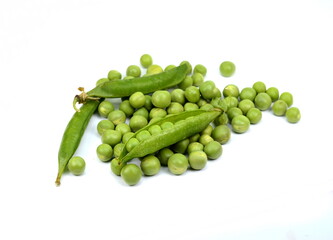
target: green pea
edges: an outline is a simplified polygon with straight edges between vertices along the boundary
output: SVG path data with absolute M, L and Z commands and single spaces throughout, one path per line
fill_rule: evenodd
M 204 134 L 200 136 L 199 141 L 199 142 L 205 146 L 206 145 L 210 142 L 214 140 L 211 136 L 207 134 Z
M 140 58 L 140 63 L 144 68 L 148 68 L 151 64 L 152 66 L 153 61 L 152 57 L 148 54 L 143 54 Z
M 126 71 L 126 74 L 127 76 L 140 77 L 141 73 L 141 70 L 139 66 L 135 65 L 132 65 L 128 66 L 128 67 Z
M 125 146 L 127 151 L 129 152 L 136 146 L 140 143 L 138 139 L 133 137 L 131 138 L 127 141 L 126 146 Z
M 254 101 L 255 97 L 256 97 L 257 93 L 255 89 L 250 87 L 245 87 L 247 88 L 243 88 L 242 91 L 241 91 L 239 96 L 241 100 L 248 99 L 252 101 Z
M 191 74 L 192 72 L 192 66 L 189 61 L 184 60 L 184 61 L 181 62 L 180 65 L 185 64 L 187 65 L 187 70 L 188 68 L 187 74 Z
M 202 144 L 198 142 L 192 142 L 188 145 L 187 152 L 188 153 L 190 153 L 196 151 L 202 151 L 204 148 L 203 144 Z
M 240 101 L 238 106 L 242 111 L 245 116 L 250 109 L 255 107 L 254 103 L 250 100 L 249 99 L 245 99 Z
M 220 125 L 216 127 L 215 127 L 212 132 L 211 137 L 212 135 L 213 140 L 219 142 L 220 144 L 224 144 L 228 142 L 231 136 L 231 132 L 229 127 L 226 125 Z
M 177 102 L 183 105 L 184 105 L 186 100 L 185 98 L 185 94 L 184 90 L 180 89 L 173 89 L 175 90 L 171 91 L 171 101 L 173 102 Z
M 132 94 L 129 99 L 129 102 L 133 108 L 140 108 L 144 106 L 146 101 L 146 99 L 145 95 L 141 92 L 136 92 Z
M 149 118 L 151 119 L 159 117 L 162 118 L 166 116 L 167 115 L 167 111 L 161 108 L 155 108 L 151 109 L 151 110 L 149 114 Z
M 113 151 L 114 157 L 119 157 L 125 146 L 125 143 L 119 143 L 114 146 Z
M 273 103 L 272 108 L 272 112 L 273 110 L 274 115 L 279 116 L 284 116 L 287 110 L 288 106 L 286 102 L 280 99 Z
M 224 101 L 227 107 L 227 109 L 229 109 L 233 107 L 237 107 L 239 102 L 238 103 L 238 99 L 236 97 L 230 96 L 225 97 L 222 101 Z
M 124 80 L 128 79 L 132 79 L 136 77 L 133 76 L 126 76 L 122 79 Z
M 197 104 L 199 108 L 208 103 L 205 99 L 201 98 L 200 98 L 198 102 L 195 104 Z
M 144 157 L 140 164 L 141 169 L 145 175 L 150 176 L 156 175 L 160 170 L 161 166 L 161 164 L 158 158 L 153 155 L 149 155 L 145 157 Z
M 208 99 L 212 99 L 214 96 L 214 90 L 216 87 L 214 82 L 210 80 L 203 82 L 199 87 L 200 92 L 203 98 L 207 100 Z
M 171 103 L 167 109 L 167 113 L 170 114 L 174 114 L 179 113 L 184 111 L 184 107 L 179 103 L 177 102 L 171 102 Z
M 110 70 L 108 73 L 108 79 L 112 81 L 115 80 L 120 80 L 122 77 L 121 73 L 119 71 L 115 70 Z
M 110 120 L 104 119 L 100 121 L 99 122 L 97 125 L 97 130 L 100 136 L 101 135 L 106 131 L 104 130 L 114 130 L 115 126 L 114 125 Z
M 148 122 L 146 118 L 142 116 L 138 115 L 133 116 L 130 120 L 129 123 L 130 128 L 135 132 L 144 127 L 148 124 Z
M 215 108 L 214 107 L 212 104 L 206 103 L 208 104 L 206 104 L 199 108 L 206 111 L 209 111 Z
M 212 125 L 209 124 L 201 133 L 202 134 L 206 134 L 211 135 L 211 134 L 213 130 L 214 129 Z
M 204 147 L 204 151 L 207 155 L 208 159 L 215 159 L 219 158 L 222 154 L 223 151 L 222 146 L 219 142 L 215 141 L 213 141 L 209 143 Z
M 271 98 L 273 103 L 274 102 L 277 101 L 279 98 L 279 91 L 278 89 L 274 87 L 271 87 L 267 89 L 266 92 Z
M 186 104 L 185 102 L 184 109 L 186 111 L 190 111 L 199 109 L 199 106 L 196 104 L 195 103 L 187 102 Z
M 152 109 L 153 108 L 152 99 L 151 95 L 145 95 L 145 99 L 146 97 L 145 101 L 145 105 L 144 106 L 148 111 Z
M 222 94 L 219 88 L 215 87 L 213 90 L 213 97 L 211 98 L 221 98 Z
M 179 153 L 183 153 L 181 154 L 185 153 L 190 142 L 188 138 L 183 140 L 182 140 L 173 145 L 172 149 L 173 149 L 174 152 Z
M 283 92 L 280 96 L 280 98 L 278 99 L 285 101 L 289 108 L 293 103 L 293 95 L 291 93 L 287 92 Z
M 133 164 L 126 164 L 121 170 L 121 176 L 125 183 L 126 183 L 131 186 L 136 185 L 140 180 L 142 176 L 142 174 L 141 170 L 137 165 Z
M 126 115 L 123 111 L 119 110 L 115 110 L 111 112 L 110 112 L 108 116 L 108 120 L 110 120 L 114 125 L 118 125 L 120 123 L 124 123 L 126 120 Z
M 177 66 L 172 64 L 167 66 L 166 66 L 164 70 L 165 71 L 171 70 L 172 69 L 176 67 Z
M 130 126 L 126 123 L 121 123 L 117 125 L 115 129 L 116 130 L 120 132 L 121 132 L 122 136 L 123 135 L 128 132 L 131 132 L 131 130 Z
M 116 175 L 119 176 L 121 175 L 121 171 L 124 166 L 126 166 L 126 163 L 120 163 L 118 158 L 114 158 L 114 160 L 113 158 L 110 164 L 111 171 Z
M 180 175 L 184 173 L 187 169 L 189 164 L 187 159 L 186 156 L 180 153 L 175 153 L 177 154 L 173 154 L 168 160 L 168 168 L 170 172 L 176 175 Z
M 142 130 L 144 131 L 140 131 L 136 136 L 136 137 L 140 142 L 145 140 L 151 137 L 151 135 L 149 131 L 147 130 Z
M 111 160 L 111 159 L 113 155 L 113 150 L 111 146 L 107 144 L 101 144 L 97 147 L 96 152 L 98 157 L 101 161 L 105 162 Z
M 201 135 L 198 133 L 194 135 L 190 137 L 189 136 L 190 143 L 199 141 Z
M 267 93 L 263 92 L 262 92 L 260 93 L 256 96 L 256 97 L 254 102 L 256 107 L 261 110 L 263 111 L 269 109 L 272 103 L 272 101 L 270 97 Z
M 155 135 L 161 132 L 162 130 L 160 126 L 158 125 L 153 125 L 149 127 L 148 130 L 149 131 L 151 135 Z
M 185 92 L 185 96 L 188 101 L 194 103 L 198 101 L 199 101 L 200 97 L 200 93 L 198 88 L 194 86 L 188 86 L 190 87 L 186 88 Z
M 261 120 L 262 116 L 262 112 L 257 108 L 252 108 L 247 112 L 246 116 L 249 120 L 251 124 L 255 124 L 259 122 Z
M 162 166 L 167 166 L 168 164 L 168 159 L 174 154 L 172 150 L 168 148 L 164 148 L 162 149 L 158 152 L 157 157 L 159 160 Z
M 98 111 L 99 115 L 103 117 L 107 117 L 109 113 L 113 111 L 114 109 L 114 105 L 110 102 L 106 100 L 105 100 L 101 102 L 98 107 Z
M 224 97 L 230 97 L 228 96 L 238 98 L 239 94 L 239 89 L 236 85 L 232 84 L 229 84 L 223 89 L 222 93 Z
M 82 175 L 85 169 L 86 164 L 83 158 L 78 156 L 73 156 L 68 162 L 67 166 L 69 171 L 73 174 L 77 176 Z
M 231 77 L 234 73 L 236 68 L 234 63 L 230 61 L 225 61 L 220 64 L 220 69 L 219 67 L 221 75 L 225 77 Z
M 190 165 L 192 169 L 199 170 L 203 169 L 206 166 L 208 158 L 207 157 L 206 153 L 203 151 L 195 151 L 190 153 L 189 156 L 188 160 Z
M 144 107 L 142 107 L 138 109 L 133 113 L 133 116 L 138 115 L 145 117 L 147 119 L 149 118 L 149 114 L 148 110 Z
M 102 78 L 98 80 L 97 79 L 96 86 L 97 86 L 109 81 L 111 81 L 107 78 Z
M 171 122 L 165 122 L 161 124 L 161 128 L 162 130 L 170 128 L 171 128 L 175 125 Z
M 178 85 L 179 88 L 183 90 L 186 90 L 188 87 L 193 86 L 193 78 L 190 76 L 186 76 L 184 80 L 180 83 Z
M 135 110 L 134 109 L 131 105 L 129 101 L 130 100 L 125 100 L 121 102 L 119 106 L 119 110 L 120 110 L 125 113 L 126 117 L 128 117 L 132 116 Z
M 148 66 L 147 70 L 147 74 L 150 75 L 159 74 L 157 73 L 162 73 L 163 71 L 162 67 L 158 65 L 154 64 L 153 64 L 149 66 Z
M 253 88 L 256 92 L 257 94 L 261 93 L 265 93 L 266 91 L 266 86 L 263 82 L 259 81 L 258 81 L 254 83 L 252 87 L 253 87 Z
M 165 108 L 169 106 L 171 102 L 171 95 L 168 91 L 164 90 L 159 90 L 155 92 L 154 92 L 152 96 L 152 102 L 155 107 L 161 108 Z
M 193 72 L 195 73 L 199 73 L 203 75 L 201 76 L 205 76 L 207 72 L 207 68 L 201 64 L 197 64 L 198 65 L 195 65 Z
M 102 138 L 102 143 L 108 144 L 112 146 L 114 146 L 120 142 L 122 138 L 122 136 L 121 132 L 114 130 L 107 130 L 103 133 Z
M 213 121 L 215 125 L 216 126 L 228 124 L 229 120 L 227 113 L 224 112 Z
M 132 132 L 126 132 L 122 137 L 122 142 L 125 143 L 136 133 Z
M 300 120 L 301 116 L 300 111 L 297 107 L 292 107 L 288 109 L 286 113 L 286 117 L 288 122 L 292 123 L 296 123 Z
M 248 118 L 246 116 L 242 115 L 238 115 L 233 118 L 231 123 L 233 131 L 237 133 L 242 133 L 246 132 L 249 128 L 250 126 L 250 122 Z
M 243 115 L 243 113 L 241 109 L 237 107 L 233 107 L 229 109 L 228 108 L 227 115 L 229 120 L 232 121 L 233 118 L 238 115 Z
M 193 85 L 199 87 L 204 81 L 204 77 L 201 73 L 197 72 L 198 73 L 195 73 L 192 75 Z

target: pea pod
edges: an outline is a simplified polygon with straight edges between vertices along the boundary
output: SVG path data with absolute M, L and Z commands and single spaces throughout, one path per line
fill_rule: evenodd
M 201 110 L 197 110 L 185 112 L 168 116 L 152 124 L 150 124 L 136 132 L 131 138 L 134 138 L 142 131 L 146 130 L 153 125 L 160 125 L 166 122 L 170 122 L 174 124 L 172 127 L 165 129 L 158 133 L 148 138 L 141 142 L 137 145 L 129 152 L 124 148 L 118 159 L 118 163 L 122 164 L 134 158 L 141 157 L 154 153 L 159 150 L 174 144 L 199 132 L 203 131 L 207 126 L 211 122 L 223 112 L 220 108 L 215 108 L 209 111 Z
M 78 88 L 83 92 L 79 95 L 75 96 L 73 104 L 74 107 L 77 111 L 76 103 L 84 103 L 88 100 L 95 100 L 99 98 L 117 98 L 126 97 L 136 92 L 141 92 L 145 94 L 153 92 L 157 90 L 169 88 L 178 84 L 184 79 L 187 73 L 188 67 L 186 64 L 182 64 L 182 65 L 167 71 L 158 74 L 135 78 L 131 79 L 117 80 L 105 82 L 97 86 L 88 92 L 84 92 L 84 88 Z

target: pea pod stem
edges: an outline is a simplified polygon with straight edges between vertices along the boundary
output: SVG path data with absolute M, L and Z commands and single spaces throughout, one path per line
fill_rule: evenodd
M 80 95 L 76 95 L 74 98 L 73 103 L 73 108 L 74 108 L 76 112 L 80 112 L 80 109 L 76 106 L 78 102 L 80 104 L 88 102 L 86 101 L 89 100 L 96 100 L 96 101 L 100 99 L 99 97 L 93 97 L 87 96 L 89 95 L 85 92 L 83 87 L 79 87 L 78 90 L 82 92 L 81 93 Z

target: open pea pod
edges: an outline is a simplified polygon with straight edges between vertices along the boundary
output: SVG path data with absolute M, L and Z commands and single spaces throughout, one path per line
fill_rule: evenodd
M 158 121 L 148 125 L 135 133 L 131 138 L 135 138 L 140 132 L 147 130 L 153 125 L 160 125 L 166 122 L 174 123 L 172 127 L 164 129 L 160 132 L 142 141 L 137 145 L 129 152 L 127 150 L 125 146 L 123 150 L 118 159 L 118 163 L 122 164 L 134 158 L 143 157 L 150 154 L 154 153 L 159 150 L 174 144 L 180 141 L 204 130 L 208 125 L 211 122 L 220 115 L 224 111 L 219 108 L 215 108 L 212 110 L 207 111 L 205 110 L 197 110 L 184 112 L 168 116 Z

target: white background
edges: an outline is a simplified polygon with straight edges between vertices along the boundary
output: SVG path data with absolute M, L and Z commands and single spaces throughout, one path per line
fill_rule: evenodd
M 333 239 L 333 216 L 332 111 L 331 107 L 333 48 L 333 4 L 331 0 L 227 1 L 151 1 L 25 0 L 1 0 L 0 5 L 0 49 L 1 109 L 0 130 L 2 143 L 0 159 L 0 239 L 215 239 L 326 240 Z M 181 176 L 172 176 L 165 168 L 155 177 L 143 178 L 137 186 L 129 187 L 110 172 L 109 164 L 100 162 L 94 153 L 101 139 L 96 132 L 96 125 L 100 118 L 93 116 L 76 154 L 86 158 L 86 173 L 80 177 L 64 174 L 60 188 L 54 185 L 57 169 L 57 154 L 63 132 L 73 113 L 71 104 L 78 87 L 93 88 L 98 79 L 106 76 L 109 70 L 116 69 L 124 73 L 129 64 L 138 64 L 142 53 L 151 53 L 155 63 L 164 66 L 187 60 L 194 64 L 202 63 L 208 68 L 207 80 L 213 80 L 221 88 L 232 82 L 241 88 L 251 86 L 256 81 L 264 81 L 268 87 L 275 86 L 281 91 L 290 91 L 294 96 L 294 105 L 300 108 L 303 117 L 298 124 L 290 124 L 282 117 L 275 117 L 270 111 L 264 112 L 262 122 L 252 126 L 246 134 L 233 134 L 229 143 L 223 146 L 223 157 L 210 163 L 200 172 L 190 171 Z M 231 79 L 220 76 L 218 66 L 224 60 L 232 60 L 238 69 Z

